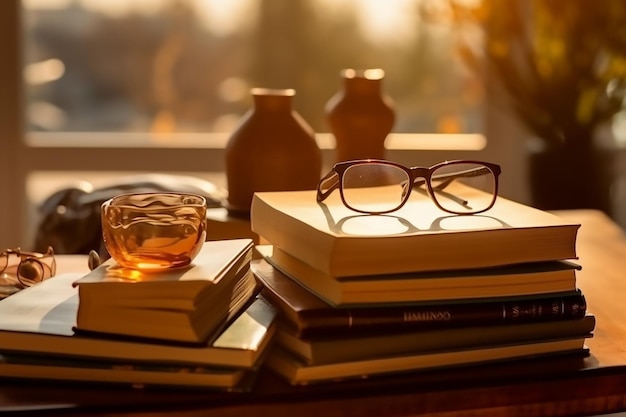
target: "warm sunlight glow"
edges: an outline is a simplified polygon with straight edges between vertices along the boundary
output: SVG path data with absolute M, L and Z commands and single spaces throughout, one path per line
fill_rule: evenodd
M 428 20 L 432 17 L 454 15 L 454 3 L 480 0 L 311 0 L 305 2 L 258 0 L 25 0 L 26 48 L 24 77 L 29 93 L 28 101 L 37 103 L 29 120 L 39 130 L 74 131 L 150 132 L 162 136 L 176 133 L 205 131 L 229 133 L 250 105 L 250 88 L 254 86 L 296 88 L 299 94 L 295 104 L 299 113 L 319 132 L 329 132 L 323 116 L 323 108 L 333 88 L 337 88 L 337 74 L 348 68 L 359 69 L 352 76 L 384 80 L 384 88 L 399 110 L 394 130 L 399 133 L 434 132 L 454 135 L 481 131 L 482 84 L 459 58 L 455 40 L 460 37 L 448 20 Z M 437 140 L 437 146 L 448 141 Z
M 24 78 L 25 82 L 31 85 L 45 84 L 46 83 L 58 80 L 63 76 L 65 69 L 63 62 L 58 59 L 50 59 L 31 64 L 25 66 L 24 71 Z
M 239 30 L 243 27 L 250 27 L 257 17 L 258 1 L 252 0 L 194 0 L 193 3 L 198 13 L 198 18 L 204 23 L 208 30 L 219 36 L 224 36 L 229 35 Z
M 360 0 L 357 8 L 365 35 L 372 38 L 372 40 L 383 40 L 391 41 L 395 39 L 405 41 L 407 36 L 413 33 L 415 29 L 411 11 L 417 4 L 414 0 L 394 0 L 394 7 L 390 7 L 389 0 Z
M 358 22 L 364 36 L 377 43 L 386 43 L 405 42 L 416 34 L 416 21 L 412 18 L 415 8 L 419 6 L 420 0 L 394 0 L 391 8 L 389 0 L 347 0 L 339 2 L 332 0 L 320 0 L 318 5 L 324 14 L 331 16 L 336 12 L 356 14 Z M 196 11 L 198 17 L 208 30 L 219 36 L 225 36 L 233 33 L 244 27 L 251 27 L 258 15 L 259 0 L 187 0 L 187 4 L 191 5 Z M 73 2 L 86 9 L 115 17 L 136 13 L 146 15 L 153 14 L 172 4 L 170 0 L 23 0 L 24 8 L 45 10 L 70 7 Z
M 413 17 L 415 9 L 420 4 L 420 0 L 395 0 L 391 2 L 387 0 L 346 0 L 342 1 L 328 0 L 320 0 L 318 4 L 319 10 L 326 15 L 330 16 L 341 13 L 355 14 L 363 36 L 376 43 L 393 43 L 406 42 L 416 36 L 418 27 Z

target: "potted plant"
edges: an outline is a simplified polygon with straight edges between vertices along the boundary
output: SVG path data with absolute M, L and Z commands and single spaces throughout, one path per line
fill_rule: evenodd
M 484 29 L 484 40 L 481 63 L 486 66 L 486 73 L 495 78 L 505 94 L 509 106 L 533 139 L 530 143 L 528 157 L 532 203 L 545 209 L 580 208 L 598 208 L 610 212 L 609 188 L 611 179 L 612 153 L 597 143 L 598 129 L 610 122 L 613 116 L 624 108 L 626 85 L 626 3 L 622 0 L 599 0 L 592 2 L 574 2 L 566 0 L 484 0 L 477 8 L 470 10 L 473 21 L 480 20 Z M 457 17 L 467 16 L 468 8 L 455 7 Z M 476 54 L 465 55 L 476 59 Z M 466 53 L 471 49 L 462 48 Z

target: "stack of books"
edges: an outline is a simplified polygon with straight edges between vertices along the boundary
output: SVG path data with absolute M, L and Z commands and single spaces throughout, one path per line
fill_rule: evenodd
M 596 318 L 587 311 L 584 297 L 576 284 L 576 238 L 579 224 L 567 222 L 552 214 L 499 197 L 494 207 L 483 214 L 458 216 L 444 214 L 429 200 L 417 196 L 398 211 L 385 215 L 362 215 L 346 209 L 337 192 L 323 203 L 317 203 L 314 191 L 256 193 L 252 202 L 251 227 L 268 244 L 257 246 L 262 258 L 252 261 L 252 270 L 264 287 L 261 292 L 279 310 L 281 319 L 277 336 L 278 349 L 273 349 L 265 363 L 293 385 L 455 366 L 467 366 L 488 362 L 523 359 L 549 355 L 582 354 L 586 352 L 585 339 L 592 336 Z
M 190 267 L 162 273 L 141 274 L 137 271 L 122 270 L 112 261 L 107 261 L 86 275 L 64 274 L 51 278 L 0 301 L 0 376 L 8 378 L 22 378 L 126 384 L 136 387 L 155 386 L 180 386 L 233 391 L 249 390 L 276 331 L 276 309 L 258 294 L 259 285 L 249 269 L 253 245 L 251 238 L 207 242 Z
M 206 242 L 190 267 L 146 273 L 121 267 L 111 258 L 74 283 L 78 287 L 79 303 L 76 328 L 83 331 L 193 343 L 201 343 L 213 332 L 231 318 L 257 291 L 257 285 L 250 268 L 253 245 L 252 239 L 232 239 Z

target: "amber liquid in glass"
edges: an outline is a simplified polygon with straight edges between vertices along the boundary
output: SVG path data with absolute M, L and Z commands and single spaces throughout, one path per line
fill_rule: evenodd
M 103 206 L 103 237 L 107 248 L 110 254 L 121 266 L 144 271 L 183 267 L 189 265 L 200 250 L 206 236 L 205 223 L 205 207 L 193 205 L 173 206 L 160 200 L 157 204 L 152 203 L 145 206 L 138 204 L 135 208 L 128 205 L 119 206 L 111 205 Z

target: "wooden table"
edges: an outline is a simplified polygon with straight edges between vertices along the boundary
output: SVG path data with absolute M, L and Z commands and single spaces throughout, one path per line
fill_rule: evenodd
M 269 372 L 262 371 L 253 393 L 217 393 L 190 391 L 139 390 L 66 385 L 6 382 L 0 384 L 0 411 L 23 412 L 25 416 L 40 413 L 48 415 L 187 416 L 209 415 L 214 416 L 254 415 L 331 417 L 340 416 L 540 416 L 593 415 L 626 410 L 626 255 L 626 238 L 621 229 L 599 212 L 579 210 L 557 213 L 582 224 L 578 239 L 578 251 L 583 268 L 578 275 L 579 286 L 587 297 L 588 309 L 596 315 L 597 325 L 594 337 L 588 341 L 591 356 L 513 362 L 509 364 L 474 367 L 367 380 L 296 388 L 289 387 Z M 81 257 L 61 257 L 59 264 L 61 271 L 86 270 L 86 260 Z

